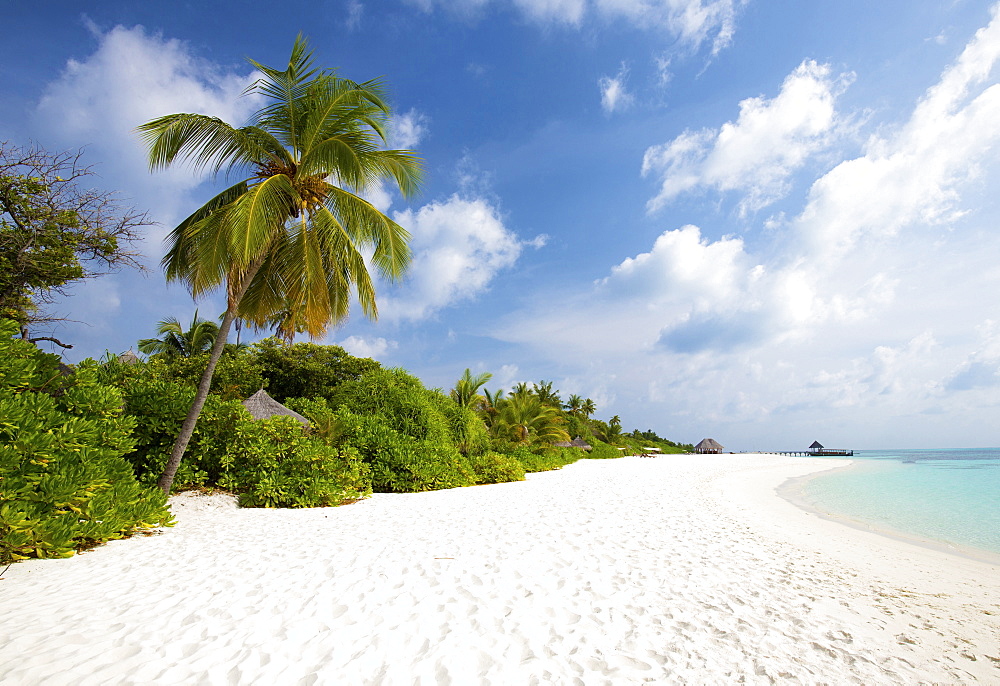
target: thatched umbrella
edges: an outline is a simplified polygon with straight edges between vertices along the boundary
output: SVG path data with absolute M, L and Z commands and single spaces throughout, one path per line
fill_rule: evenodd
M 720 453 L 724 450 L 723 446 L 713 439 L 709 438 L 704 439 L 695 446 L 695 452 L 704 454 L 709 453 Z
M 271 397 L 262 388 L 242 403 L 256 420 L 265 419 L 275 416 L 289 416 L 294 418 L 301 423 L 308 426 L 309 422 L 306 418 L 279 403 Z

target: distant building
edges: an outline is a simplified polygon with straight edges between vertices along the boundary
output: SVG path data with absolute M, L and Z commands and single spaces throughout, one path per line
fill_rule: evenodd
M 853 456 L 853 450 L 838 448 L 826 448 L 817 441 L 814 441 L 809 448 L 810 453 L 815 456 Z
M 694 449 L 694 452 L 702 454 L 716 454 L 724 452 L 724 447 L 714 439 L 706 438 L 697 444 Z

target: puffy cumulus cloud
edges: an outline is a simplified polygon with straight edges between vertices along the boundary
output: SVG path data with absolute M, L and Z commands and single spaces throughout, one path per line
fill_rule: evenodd
M 605 21 L 626 21 L 642 29 L 661 31 L 678 40 L 684 46 L 695 49 L 710 41 L 712 53 L 716 54 L 731 43 L 735 31 L 738 12 L 748 0 L 492 0 L 494 5 L 512 5 L 528 19 L 544 24 L 562 24 L 577 27 L 583 25 L 591 16 Z M 429 13 L 438 7 L 464 17 L 479 17 L 490 4 L 491 0 L 407 0 L 411 4 Z
M 463 197 L 456 194 L 445 201 L 432 203 L 417 209 L 394 213 L 394 220 L 410 231 L 413 256 L 404 287 L 385 296 L 380 307 L 381 316 L 390 320 L 421 319 L 442 308 L 473 297 L 487 288 L 495 276 L 502 270 L 514 264 L 521 252 L 523 245 L 514 233 L 507 229 L 497 209 L 485 199 L 476 197 Z
M 36 125 L 40 136 L 61 146 L 87 146 L 87 159 L 96 163 L 102 176 L 134 199 L 140 206 L 151 209 L 155 217 L 167 225 L 179 219 L 177 207 L 193 206 L 191 202 L 180 202 L 205 178 L 182 166 L 150 174 L 143 144 L 134 131 L 135 127 L 158 116 L 178 112 L 206 113 L 240 125 L 257 104 L 253 98 L 240 96 L 253 79 L 251 69 L 236 73 L 197 57 L 186 43 L 149 33 L 141 25 L 130 28 L 117 26 L 106 33 L 97 35 L 98 46 L 95 52 L 82 60 L 69 60 L 59 78 L 48 85 L 37 107 Z
M 746 194 L 740 204 L 742 214 L 761 209 L 782 196 L 787 190 L 789 177 L 812 155 L 827 147 L 836 134 L 840 122 L 835 109 L 835 100 L 851 81 L 851 74 L 834 76 L 829 66 L 806 60 L 786 77 L 778 95 L 770 100 L 760 97 L 748 98 L 739 104 L 740 114 L 735 122 L 728 122 L 717 130 L 686 131 L 672 141 L 648 148 L 643 159 L 642 170 L 643 176 L 654 175 L 661 178 L 661 191 L 646 205 L 650 211 L 659 210 L 682 193 L 702 187 L 714 188 L 722 192 L 737 191 Z
M 795 224 L 810 252 L 843 255 L 865 239 L 881 242 L 908 226 L 951 223 L 962 215 L 960 188 L 980 175 L 983 163 L 994 157 L 1000 137 L 1000 85 L 992 78 L 1000 52 L 1000 20 L 995 6 L 990 23 L 975 34 L 955 63 L 945 70 L 939 82 L 929 89 L 915 107 L 911 117 L 892 137 L 872 136 L 863 156 L 842 162 L 812 185 L 807 205 Z
M 994 15 L 916 103 L 910 115 L 895 125 L 883 124 L 857 157 L 838 164 L 813 183 L 800 213 L 778 218 L 752 245 L 738 237 L 709 238 L 693 225 L 663 232 L 649 250 L 621 260 L 587 291 L 546 295 L 545 302 L 560 301 L 559 309 L 544 306 L 513 313 L 493 332 L 499 339 L 530 344 L 539 353 L 567 377 L 582 369 L 617 394 L 615 412 L 660 428 L 681 427 L 692 440 L 719 433 L 720 426 L 739 439 L 734 448 L 773 447 L 780 428 L 782 445 L 806 445 L 817 438 L 874 446 L 936 445 L 961 430 L 970 442 L 994 445 L 1000 366 L 1000 303 L 984 295 L 1000 291 L 1000 236 L 993 229 L 1000 215 L 988 194 L 1000 174 L 995 158 L 1000 137 L 1000 87 L 995 76 L 1000 55 L 1000 20 Z M 720 132 L 701 138 L 694 132 L 675 146 L 715 151 Z M 703 183 L 708 154 L 692 155 L 691 174 Z M 775 100 L 750 110 L 771 112 Z M 807 62 L 804 77 L 817 74 Z M 814 82 L 835 83 L 828 75 Z
M 628 109 L 634 101 L 634 96 L 627 91 L 626 85 L 628 74 L 627 66 L 623 64 L 615 77 L 602 77 L 599 81 L 602 107 L 607 114 Z
M 345 339 L 336 343 L 354 356 L 376 359 L 382 359 L 388 352 L 398 349 L 398 344 L 396 341 L 388 340 L 382 337 L 366 338 L 361 336 L 353 335 Z
M 396 116 L 393 121 L 393 129 L 390 143 L 394 149 L 415 149 L 424 138 L 428 131 L 429 118 L 415 109 L 411 109 L 406 113 Z

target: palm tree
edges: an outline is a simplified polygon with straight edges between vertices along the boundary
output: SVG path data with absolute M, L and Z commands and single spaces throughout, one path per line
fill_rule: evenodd
M 533 384 L 535 393 L 543 403 L 561 408 L 562 404 L 558 391 L 552 390 L 553 382 L 541 380 L 538 384 Z
M 526 395 L 532 392 L 529 388 L 527 382 L 518 382 L 514 387 L 512 391 L 512 395 Z
M 211 116 L 186 113 L 166 115 L 137 128 L 148 146 L 151 169 L 162 169 L 178 161 L 189 161 L 195 168 L 241 176 L 242 180 L 218 194 L 172 230 L 163 262 L 168 280 L 184 281 L 195 298 L 225 285 L 227 301 L 225 314 L 197 393 L 158 485 L 168 492 L 209 391 L 211 379 L 233 321 L 238 318 L 260 328 L 285 309 L 292 313 L 291 319 L 314 338 L 347 315 L 352 288 L 366 316 L 377 317 L 374 288 L 365 257 L 383 278 L 397 281 L 409 263 L 408 232 L 357 194 L 383 180 L 391 180 L 405 197 L 416 192 L 421 175 L 421 161 L 410 151 L 384 149 L 391 114 L 380 80 L 358 83 L 338 77 L 334 70 L 315 68 L 305 39 L 297 37 L 286 69 L 279 70 L 250 61 L 263 75 L 247 91 L 261 95 L 267 102 L 246 125 L 238 128 Z
M 162 337 L 158 338 L 143 339 L 138 342 L 138 348 L 140 352 L 153 355 L 161 355 L 165 357 L 189 357 L 203 353 L 211 349 L 218 334 L 219 326 L 212 321 L 200 319 L 196 308 L 190 327 L 185 331 L 178 318 L 170 317 L 158 322 L 157 334 Z
M 492 374 L 487 372 L 472 376 L 471 371 L 468 367 L 464 372 L 462 377 L 456 383 L 455 388 L 451 390 L 451 396 L 460 406 L 468 408 L 474 408 L 482 403 L 483 397 L 478 393 L 479 389 L 487 383 L 492 378 Z
M 576 394 L 572 394 L 569 398 L 564 409 L 568 410 L 571 415 L 575 415 L 579 413 L 583 404 L 583 398 Z
M 564 420 L 559 409 L 544 403 L 534 394 L 515 394 L 502 401 L 491 428 L 495 435 L 523 444 L 535 442 L 544 442 L 569 441 L 570 437 L 564 428 Z
M 596 412 L 596 406 L 593 400 L 587 397 L 584 401 L 581 407 L 581 412 L 589 419 L 590 416 Z

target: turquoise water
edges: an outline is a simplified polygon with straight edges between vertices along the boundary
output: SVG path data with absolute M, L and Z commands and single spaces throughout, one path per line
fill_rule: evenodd
M 855 464 L 848 469 L 818 476 L 803 485 L 802 494 L 806 501 L 821 510 L 910 536 L 1000 553 L 1000 448 L 985 449 L 868 451 L 855 451 Z

